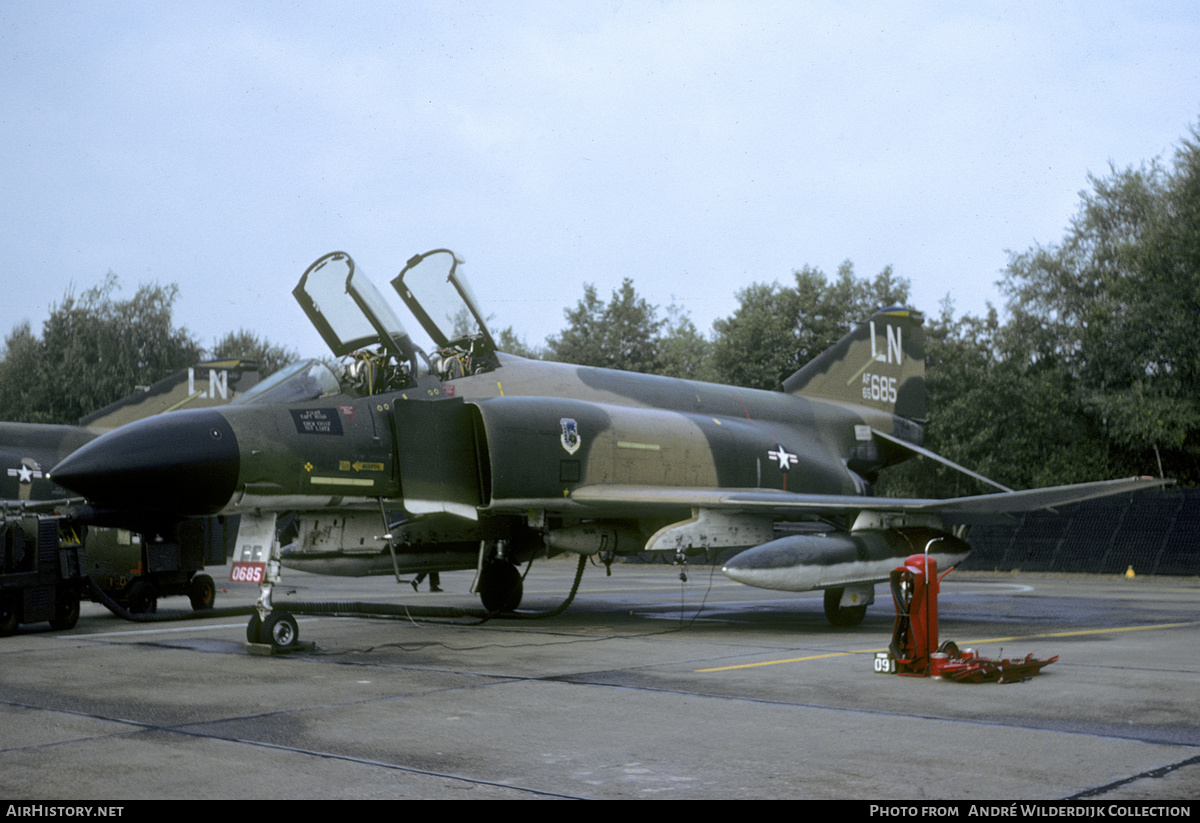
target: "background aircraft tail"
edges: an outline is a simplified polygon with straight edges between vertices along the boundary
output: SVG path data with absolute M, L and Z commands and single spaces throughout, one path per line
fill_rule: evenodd
M 926 415 L 923 314 L 896 305 L 880 311 L 784 381 L 782 389 L 789 394 L 838 401 L 871 407 L 913 420 L 924 420 Z
M 140 388 L 128 396 L 81 418 L 79 424 L 95 430 L 107 430 L 157 414 L 182 408 L 198 408 L 219 405 L 224 405 L 258 382 L 258 361 L 234 358 L 200 363 L 180 371 L 148 387 Z

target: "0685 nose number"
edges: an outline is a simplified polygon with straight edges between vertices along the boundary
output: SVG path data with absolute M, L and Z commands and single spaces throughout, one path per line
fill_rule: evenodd
M 240 582 L 258 584 L 264 580 L 265 576 L 266 563 L 234 562 L 231 567 L 230 582 Z

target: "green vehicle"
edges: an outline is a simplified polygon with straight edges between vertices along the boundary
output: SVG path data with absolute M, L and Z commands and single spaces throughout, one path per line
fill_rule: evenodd
M 88 534 L 86 572 L 95 586 L 131 613 L 142 614 L 156 611 L 158 598 L 169 596 L 187 596 L 194 610 L 210 609 L 214 605 L 216 588 L 212 577 L 203 571 L 206 565 L 221 565 L 226 561 L 225 517 L 192 518 L 181 522 L 165 540 L 157 536 L 153 540 L 125 529 L 109 528 L 91 529 Z
M 59 515 L 6 513 L 0 525 L 0 636 L 11 636 L 23 624 L 48 622 L 53 630 L 66 630 L 74 627 L 79 617 L 81 593 L 86 585 L 82 542 L 70 519 Z

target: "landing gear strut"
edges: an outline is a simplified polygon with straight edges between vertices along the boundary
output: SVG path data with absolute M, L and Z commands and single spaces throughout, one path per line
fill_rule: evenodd
M 247 625 L 246 636 L 248 644 L 270 645 L 272 652 L 295 648 L 298 644 L 299 633 L 296 619 L 288 612 L 274 609 L 271 598 L 274 586 L 279 583 L 281 570 L 279 544 L 275 529 L 275 514 L 253 517 L 243 514 L 234 555 L 234 573 L 246 572 L 244 579 L 258 580 L 260 589 L 258 601 Z

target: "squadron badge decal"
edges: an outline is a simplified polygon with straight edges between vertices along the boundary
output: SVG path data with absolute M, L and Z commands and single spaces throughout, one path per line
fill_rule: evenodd
M 571 418 L 563 418 L 560 420 L 561 428 L 560 443 L 568 454 L 573 455 L 577 452 L 581 444 L 581 439 L 579 435 L 576 421 Z

